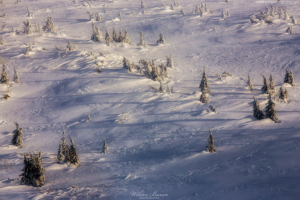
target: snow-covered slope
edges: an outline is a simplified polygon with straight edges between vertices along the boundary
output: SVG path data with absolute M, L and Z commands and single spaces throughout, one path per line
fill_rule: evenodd
M 0 33 L 7 45 L 0 45 L 0 55 L 8 59 L 7 65 L 9 76 L 13 79 L 13 65 L 18 69 L 21 83 L 0 84 L 0 94 L 12 96 L 7 100 L 0 100 L 0 199 L 145 199 L 149 198 L 169 199 L 298 199 L 300 194 L 299 178 L 300 174 L 299 147 L 300 138 L 299 113 L 300 82 L 299 57 L 299 26 L 275 16 L 272 24 L 262 23 L 252 24 L 248 18 L 264 9 L 269 3 L 259 3 L 254 0 L 231 0 L 229 4 L 222 0 L 208 0 L 204 2 L 211 12 L 201 17 L 191 11 L 202 2 L 194 0 L 178 1 L 180 7 L 169 8 L 173 1 L 164 1 L 166 8 L 161 8 L 161 1 L 145 1 L 145 15 L 139 0 L 98 1 L 44 0 L 25 0 L 19 5 L 13 0 L 5 0 L 0 7 L 0 15 L 7 13 L 7 18 L 0 18 L 0 26 L 6 25 Z M 136 71 L 130 73 L 122 67 L 123 56 L 137 64 L 141 59 L 154 60 L 157 65 L 165 61 L 171 53 L 174 60 L 174 69 L 169 69 L 169 79 L 162 84 L 173 88 L 174 94 L 155 93 L 149 86 L 159 87 L 159 83 L 147 78 Z M 276 103 L 277 115 L 281 123 L 275 123 L 269 119 L 258 120 L 253 117 L 252 108 L 253 96 L 257 97 L 263 110 L 267 101 L 267 95 L 261 92 L 263 74 L 268 77 L 272 72 L 277 92 L 282 85 L 289 91 L 289 103 Z M 20 184 L 19 176 L 23 167 L 23 153 L 42 151 L 43 165 L 46 170 L 46 184 L 40 188 Z M 55 160 L 63 131 L 74 140 L 82 164 L 78 167 L 58 164 Z M 100 42 L 91 41 L 92 21 L 105 35 L 105 26 L 112 34 L 112 29 L 127 31 L 131 36 L 132 45 L 116 43 L 107 46 L 104 41 Z M 48 16 L 52 16 L 57 34 L 41 32 L 28 35 L 11 33 L 12 26 L 22 32 L 25 19 L 44 26 Z M 203 105 L 199 100 L 200 95 L 199 86 L 204 66 L 208 75 L 211 94 L 209 103 Z M 15 122 L 19 123 L 24 133 L 24 147 L 19 149 L 11 144 L 12 132 L 15 128 Z M 291 15 L 300 20 L 299 2 L 275 4 L 279 8 L 288 8 Z M 60 58 L 55 47 L 65 47 L 69 39 L 78 45 L 78 50 L 69 52 L 67 58 L 63 49 Z M 213 132 L 217 152 L 212 154 L 205 152 L 210 128 Z M 283 83 L 286 68 L 293 70 L 296 86 L 292 87 Z M 122 124 L 115 122 L 122 111 L 127 113 L 132 122 Z M 254 87 L 253 93 L 246 88 L 248 72 L 251 76 Z M 87 11 L 100 14 L 102 21 L 90 20 Z M 166 45 L 155 45 L 161 31 L 165 35 Z M 139 47 L 140 31 L 144 33 L 147 48 Z M 216 73 L 229 72 L 234 75 L 218 80 Z M 104 137 L 107 142 L 109 149 L 107 154 L 101 153 Z M 32 52 L 25 56 L 24 52 L 35 38 Z M 221 14 L 224 9 L 229 10 L 230 16 L 224 21 Z M 216 106 L 217 114 L 207 111 L 209 105 Z M 291 25 L 295 33 L 290 35 L 284 31 Z M 26 4 L 35 16 L 28 17 Z M 101 66 L 102 73 L 97 73 L 97 66 Z M 185 10 L 185 16 L 180 13 L 181 9 Z M 4 169 L 7 160 L 9 169 Z M 121 11 L 122 20 L 117 19 Z M 86 121 L 89 114 L 92 120 Z

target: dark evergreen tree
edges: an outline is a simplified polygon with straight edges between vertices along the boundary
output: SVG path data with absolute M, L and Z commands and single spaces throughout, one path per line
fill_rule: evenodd
M 263 119 L 264 119 L 265 115 L 264 114 L 260 109 L 260 106 L 257 98 L 254 97 L 253 108 L 253 116 L 260 120 Z
M 112 39 L 107 29 L 106 27 L 106 29 L 105 40 L 108 45 L 112 40 Z
M 216 152 L 216 149 L 214 143 L 214 138 L 210 129 L 210 134 L 208 140 L 209 145 L 206 147 L 207 151 L 211 153 L 214 152 Z
M 115 28 L 113 28 L 113 35 L 112 33 L 113 37 L 113 41 L 118 42 L 118 38 L 117 34 L 115 30 Z
M 8 85 L 10 81 L 10 79 L 6 70 L 6 68 L 5 64 L 3 64 L 2 73 L 1 72 L 0 82 L 3 83 L 7 84 Z
M 276 93 L 275 88 L 275 86 L 272 75 L 271 73 L 270 75 L 269 82 L 270 80 L 269 87 L 269 92 L 272 93 Z
M 208 103 L 209 101 L 209 97 L 208 92 L 207 94 L 205 90 L 204 90 L 201 95 L 200 98 L 200 102 L 204 103 Z
M 253 91 L 253 85 L 251 79 L 250 74 L 248 74 L 248 83 L 247 83 L 249 88 L 252 93 Z
M 31 184 L 36 187 L 44 185 L 45 181 L 45 170 L 43 167 L 42 163 L 41 152 L 37 153 L 39 154 L 24 154 L 24 164 L 23 173 L 19 176 L 22 176 L 21 181 L 21 183 L 26 184 Z
M 272 97 L 270 93 L 268 99 L 268 100 L 266 108 L 266 117 L 268 117 L 274 121 L 276 123 L 278 122 L 278 118 L 276 114 L 277 113 L 275 109 L 275 103 L 272 99 Z
M 288 97 L 288 93 L 287 89 L 283 90 L 282 86 L 279 91 L 279 99 L 284 102 L 287 102 Z
M 62 153 L 64 156 L 64 161 L 68 163 L 70 162 L 69 148 L 65 140 L 65 133 L 63 130 L 63 135 L 62 140 L 61 147 L 58 148 L 62 148 Z
M 78 166 L 80 163 L 79 158 L 77 152 L 77 150 L 73 141 L 71 137 L 70 136 L 71 144 L 69 152 L 69 159 L 70 163 L 76 166 Z
M 261 89 L 262 92 L 268 94 L 269 92 L 269 85 L 267 80 L 265 76 L 263 74 L 264 83 L 262 84 L 264 84 L 262 88 Z
M 293 75 L 293 74 L 292 70 L 290 70 L 286 69 L 286 75 L 285 73 L 284 83 L 287 83 L 293 86 L 295 86 Z
M 208 79 L 206 75 L 205 69 L 204 68 L 202 79 L 200 84 L 199 87 L 200 88 L 202 93 L 209 94 L 210 94 L 210 89 L 208 83 Z
M 13 137 L 11 142 L 14 146 L 15 145 L 19 147 L 22 147 L 23 143 L 22 137 L 23 139 L 23 133 L 22 128 L 20 128 L 18 123 L 16 123 L 16 128 L 13 132 Z

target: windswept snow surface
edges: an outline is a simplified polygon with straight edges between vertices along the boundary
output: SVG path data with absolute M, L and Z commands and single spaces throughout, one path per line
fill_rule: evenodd
M 0 18 L 0 26 L 6 25 L 0 33 L 7 45 L 0 45 L 0 55 L 8 59 L 7 67 L 10 78 L 13 79 L 13 66 L 17 67 L 21 83 L 0 84 L 0 95 L 10 94 L 11 98 L 0 100 L 0 199 L 152 199 L 191 199 L 196 200 L 295 199 L 300 198 L 300 161 L 299 157 L 300 129 L 300 89 L 300 43 L 300 26 L 274 16 L 274 24 L 261 23 L 251 24 L 249 18 L 253 14 L 265 9 L 270 3 L 259 3 L 254 0 L 231 0 L 229 4 L 222 0 L 206 0 L 207 7 L 214 12 L 201 17 L 191 11 L 202 2 L 195 0 L 178 0 L 180 6 L 171 11 L 170 6 L 174 1 L 164 0 L 165 8 L 161 8 L 161 0 L 145 0 L 145 14 L 142 14 L 141 1 L 137 0 L 100 1 L 64 0 L 25 0 L 19 5 L 13 0 L 5 0 L 0 7 L 0 15 L 7 13 L 7 18 Z M 165 61 L 171 53 L 174 60 L 174 69 L 169 69 L 169 79 L 163 83 L 164 88 L 173 87 L 174 94 L 155 93 L 149 86 L 159 87 L 159 83 L 142 76 L 137 70 L 132 73 L 122 67 L 123 56 L 137 64 L 140 59 L 154 60 L 157 65 Z M 259 121 L 253 117 L 252 108 L 253 96 L 257 97 L 263 110 L 267 102 L 267 95 L 259 91 L 263 84 L 262 73 L 268 77 L 272 72 L 277 92 L 282 85 L 289 91 L 289 103 L 276 103 L 275 107 L 280 123 L 275 123 L 269 119 Z M 46 184 L 40 188 L 20 184 L 19 176 L 24 165 L 22 153 L 42 151 L 43 165 L 46 170 Z M 68 144 L 70 135 L 77 148 L 81 164 L 78 168 L 55 162 L 63 130 L 65 130 Z M 112 37 L 112 29 L 128 31 L 132 44 L 112 43 L 109 47 L 103 42 L 90 41 L 93 21 L 104 37 L 106 26 Z M 56 33 L 36 33 L 33 25 L 33 35 L 23 34 L 23 22 L 27 20 L 44 26 L 48 15 L 53 17 Z M 201 104 L 199 86 L 204 66 L 207 73 L 211 92 L 210 103 Z M 16 121 L 24 131 L 24 147 L 20 149 L 10 144 Z M 300 5 L 299 1 L 277 4 L 278 8 L 288 8 L 290 15 L 300 20 Z M 286 68 L 293 70 L 296 87 L 291 87 L 283 83 Z M 215 140 L 217 153 L 207 153 L 206 148 L 210 128 Z M 69 39 L 78 45 L 78 49 L 65 55 L 64 49 Z M 116 122 L 123 110 L 131 120 L 122 124 Z M 218 82 L 216 74 L 227 71 L 234 75 Z M 251 76 L 254 88 L 253 94 L 246 88 L 248 72 Z M 90 20 L 87 11 L 100 14 L 102 21 Z M 24 52 L 28 47 L 25 43 L 32 43 L 34 37 L 33 51 L 25 57 Z M 156 46 L 161 31 L 164 35 L 167 44 Z M 141 30 L 148 48 L 138 46 Z M 101 153 L 104 137 L 109 147 L 107 154 Z M 221 21 L 223 9 L 229 10 L 231 16 Z M 206 111 L 210 104 L 216 106 L 217 113 Z M 293 26 L 294 34 L 290 35 L 285 32 L 288 26 Z M 28 19 L 26 4 L 35 16 Z M 18 36 L 10 32 L 13 27 L 21 32 Z M 58 57 L 55 45 L 59 48 L 62 57 Z M 123 20 L 117 19 L 120 11 Z M 180 13 L 181 9 L 185 10 L 185 16 Z M 96 73 L 99 65 L 102 72 Z M 5 170 L 5 160 L 9 165 Z M 89 114 L 92 121 L 86 120 Z M 89 52 L 94 54 L 94 59 Z

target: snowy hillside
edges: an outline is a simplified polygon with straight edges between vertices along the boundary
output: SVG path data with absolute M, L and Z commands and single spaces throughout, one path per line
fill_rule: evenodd
M 10 80 L 10 84 L 0 83 L 0 96 L 9 98 L 0 98 L 0 199 L 114 199 L 118 200 L 153 199 L 233 200 L 260 199 L 299 199 L 300 193 L 299 179 L 300 175 L 299 145 L 300 141 L 300 67 L 300 26 L 293 19 L 300 21 L 300 3 L 296 1 L 266 3 L 253 0 L 212 0 L 200 1 L 196 0 L 174 1 L 143 0 L 144 9 L 140 0 L 75 0 L 0 0 L 0 41 L 1 71 L 4 61 Z M 268 80 L 272 72 L 277 94 L 281 86 L 289 92 L 287 103 L 276 101 L 275 108 L 279 122 L 275 122 L 269 118 L 258 120 L 253 115 L 253 97 L 257 98 L 263 113 L 269 96 L 261 91 L 264 74 Z M 45 184 L 41 187 L 21 184 L 20 175 L 24 166 L 24 153 L 41 151 L 42 163 L 45 170 Z M 79 167 L 56 162 L 63 131 L 69 146 L 71 137 L 75 144 L 80 161 Z M 161 87 L 152 75 L 147 77 L 147 67 L 143 68 L 142 59 L 161 67 L 161 74 L 169 56 L 173 58 L 174 68 L 167 67 L 167 72 L 161 80 L 164 90 L 174 90 L 166 93 L 155 92 Z M 199 86 L 205 68 L 210 89 L 209 103 L 199 102 L 201 92 Z M 111 41 L 108 45 L 105 41 L 106 28 L 113 39 L 113 27 L 119 37 L 120 29 L 124 37 L 127 29 L 131 43 Z M 23 145 L 19 148 L 11 143 L 17 121 L 23 130 Z M 207 152 L 209 130 L 212 131 L 216 153 Z M 283 82 L 287 69 L 292 71 L 296 86 Z M 48 16 L 52 17 L 55 29 L 43 30 L 46 24 Z M 123 66 L 124 57 L 133 65 L 132 72 Z M 247 86 L 249 72 L 254 88 L 252 93 Z M 218 79 L 217 75 L 225 71 L 233 75 Z M 20 78 L 20 83 L 14 82 L 14 66 Z M 140 46 L 140 34 L 141 30 L 147 47 Z M 70 52 L 66 47 L 70 40 L 76 48 Z M 108 153 L 102 153 L 104 138 L 108 146 Z M 157 44 L 161 32 L 166 44 Z M 23 33 L 28 19 L 31 25 L 26 28 L 31 34 Z M 216 108 L 216 113 L 209 109 L 210 104 Z M 285 31 L 292 26 L 292 35 Z M 96 36 L 92 41 L 94 23 Z M 272 10 L 271 5 L 277 7 L 277 11 Z M 283 14 L 279 19 L 280 8 Z M 96 29 L 101 31 L 102 39 Z M 92 20 L 87 12 L 94 16 Z M 256 23 L 250 23 L 251 17 Z

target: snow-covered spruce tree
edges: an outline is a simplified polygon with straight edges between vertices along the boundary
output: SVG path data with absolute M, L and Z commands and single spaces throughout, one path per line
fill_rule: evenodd
M 1 36 L 0 44 L 3 45 L 7 44 L 6 43 L 3 37 Z
M 92 24 L 92 26 L 93 32 L 91 38 L 91 40 L 99 41 L 100 42 L 102 38 L 102 34 L 98 27 L 95 26 L 93 22 Z
M 275 94 L 276 93 L 275 88 L 275 87 L 274 83 L 273 78 L 271 73 L 270 75 L 269 82 L 270 80 L 269 87 L 269 91 L 271 94 Z
M 266 108 L 266 117 L 268 117 L 274 121 L 276 123 L 278 122 L 278 118 L 276 114 L 277 113 L 275 109 L 275 103 L 272 99 L 272 97 L 270 93 L 268 99 L 268 100 Z
M 63 153 L 63 146 L 60 142 L 57 156 L 57 162 L 59 163 L 63 163 L 65 161 L 65 157 Z
M 180 10 L 180 11 L 182 15 L 185 15 L 185 13 L 183 9 Z
M 71 137 L 70 136 L 71 145 L 69 151 L 69 159 L 70 163 L 76 166 L 78 166 L 80 163 L 79 158 L 77 152 L 77 150 L 73 141 Z
M 53 21 L 51 16 L 48 16 L 46 23 L 45 27 L 44 25 L 42 29 L 45 31 L 50 31 L 53 35 L 55 33 L 55 29 Z
M 127 28 L 125 31 L 125 35 L 123 39 L 122 40 L 123 43 L 126 43 L 131 44 L 131 43 L 130 39 L 131 35 L 128 35 Z
M 292 16 L 291 15 L 292 22 L 295 26 L 297 24 L 297 20 Z
M 140 44 L 139 45 L 144 47 L 145 49 L 147 45 L 143 37 L 143 34 L 141 30 L 140 35 Z
M 283 11 L 281 7 L 278 14 L 279 15 L 279 19 L 283 19 Z
M 209 10 L 206 3 L 205 4 L 204 9 L 205 13 L 209 13 Z
M 171 53 L 170 56 L 167 56 L 167 67 L 170 67 L 172 70 L 174 67 L 172 55 Z
M 94 16 L 95 15 L 90 12 L 88 10 L 87 12 L 89 15 L 89 19 L 91 20 L 95 18 Z
M 16 69 L 16 67 L 14 67 L 14 81 L 15 83 L 19 83 L 20 82 L 18 73 Z
M 41 152 L 37 153 L 39 154 L 24 154 L 24 164 L 23 173 L 19 176 L 22 176 L 21 181 L 21 183 L 26 184 L 31 184 L 36 187 L 38 187 L 44 185 L 45 181 L 45 170 L 43 167 L 42 163 Z
M 118 37 L 114 27 L 113 28 L 113 34 L 112 32 L 113 37 L 113 41 L 118 42 Z
M 253 105 L 253 116 L 260 120 L 263 119 L 264 119 L 265 115 L 264 114 L 260 109 L 260 106 L 257 98 L 253 97 L 254 98 Z
M 253 92 L 254 87 L 253 86 L 251 79 L 250 74 L 248 74 L 248 80 L 247 84 L 251 92 Z
M 26 22 L 23 22 L 24 26 L 24 33 L 27 34 L 32 34 L 32 26 L 30 22 L 29 21 L 28 19 Z
M 160 70 L 160 75 L 159 76 L 162 81 L 166 79 L 167 77 L 168 79 L 168 76 L 167 65 L 163 63 L 162 62 L 159 66 Z
M 78 46 L 75 44 L 73 44 L 75 43 L 69 40 L 67 45 L 66 48 L 70 51 L 72 51 L 77 50 Z
M 165 44 L 165 40 L 162 32 L 161 31 L 159 40 L 157 40 L 157 44 L 159 45 L 160 44 Z
M 122 42 L 123 41 L 123 37 L 121 29 L 119 32 L 118 42 Z
M 204 92 L 208 94 L 210 94 L 210 89 L 208 83 L 208 79 L 206 75 L 205 69 L 204 68 L 202 79 L 200 84 L 199 87 L 202 93 Z
M 118 15 L 119 20 L 122 20 L 122 16 L 120 11 L 119 13 L 119 17 Z
M 5 84 L 9 85 L 10 81 L 10 79 L 6 70 L 6 67 L 4 63 L 3 65 L 0 81 L 1 83 L 5 83 Z
M 108 153 L 108 146 L 105 139 L 104 138 L 103 148 L 102 149 L 102 153 Z
M 159 93 L 165 93 L 165 91 L 163 87 L 161 80 L 160 83 Z
M 108 45 L 109 45 L 109 44 L 112 40 L 112 39 L 107 29 L 106 27 L 106 29 L 105 40 Z
M 287 33 L 292 34 L 293 34 L 293 27 L 291 26 L 289 26 L 286 31 Z
M 143 8 L 145 8 L 145 4 L 144 4 L 143 0 L 141 2 L 141 8 L 145 9 Z
M 195 12 L 197 14 L 199 14 L 200 13 L 200 9 L 199 9 L 198 5 L 196 5 Z
M 209 130 L 210 132 L 210 136 L 209 134 L 208 141 L 209 145 L 206 147 L 207 151 L 211 153 L 216 152 L 216 149 L 214 143 L 214 138 L 212 134 L 212 132 L 213 131 Z
M 291 86 L 295 86 L 293 75 L 293 74 L 292 70 L 290 70 L 286 69 L 286 74 L 284 79 L 284 83 L 287 83 L 291 85 Z
M 28 15 L 28 17 L 33 17 L 33 14 L 32 13 L 29 9 L 28 5 L 26 4 Z
M 280 87 L 279 94 L 279 99 L 284 102 L 286 103 L 288 99 L 288 92 L 286 88 L 284 91 L 282 87 Z
M 102 20 L 100 15 L 98 14 L 100 13 L 96 13 L 96 21 L 101 22 Z
M 64 156 L 64 160 L 63 161 L 67 163 L 71 162 L 70 161 L 69 150 L 69 148 L 65 140 L 65 132 L 63 131 L 62 143 L 60 143 L 59 149 L 61 148 L 63 150 L 61 151 L 63 156 Z M 57 150 L 59 151 L 61 150 Z M 59 159 L 58 161 L 60 161 Z
M 269 85 L 267 80 L 265 76 L 263 74 L 263 83 L 264 81 L 263 86 L 261 89 L 262 92 L 268 94 L 269 92 Z
M 14 145 L 19 146 L 17 147 L 22 147 L 23 143 L 23 139 L 22 141 L 23 136 L 23 132 L 22 128 L 20 128 L 18 123 L 16 123 L 16 128 L 13 132 L 13 135 L 11 143 Z
M 288 9 L 285 9 L 284 13 L 285 15 L 285 20 L 290 20 Z
M 209 94 L 204 90 L 201 95 L 200 98 L 200 102 L 204 103 L 208 103 L 209 101 Z

